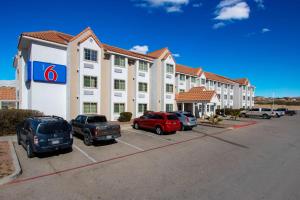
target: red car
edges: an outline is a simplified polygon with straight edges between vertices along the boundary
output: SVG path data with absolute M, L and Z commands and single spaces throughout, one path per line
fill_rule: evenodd
M 181 127 L 180 122 L 176 115 L 171 113 L 161 112 L 152 112 L 144 115 L 138 118 L 135 118 L 133 122 L 133 128 L 138 129 L 144 129 L 155 130 L 155 132 L 159 135 L 163 134 L 164 133 L 175 133 L 175 132 L 180 130 Z

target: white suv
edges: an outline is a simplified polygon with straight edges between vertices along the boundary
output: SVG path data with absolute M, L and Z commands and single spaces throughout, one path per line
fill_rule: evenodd
M 241 111 L 240 116 L 243 117 L 262 117 L 264 119 L 270 119 L 274 114 L 274 113 L 271 109 L 267 108 L 252 108 L 252 109 Z

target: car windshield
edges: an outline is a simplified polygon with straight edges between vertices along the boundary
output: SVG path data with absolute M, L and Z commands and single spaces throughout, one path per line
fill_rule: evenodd
M 91 117 L 88 117 L 87 122 L 90 123 L 96 123 L 103 122 L 107 122 L 107 121 L 106 117 L 102 116 L 95 116 Z
M 176 115 L 167 115 L 167 119 L 170 120 L 177 120 L 178 119 Z
M 194 115 L 190 113 L 185 113 L 183 114 L 187 117 L 192 117 L 190 118 L 194 117 Z
M 40 124 L 38 129 L 38 133 L 44 134 L 48 134 L 57 133 L 66 132 L 70 130 L 70 128 L 69 124 L 65 121 L 61 121 L 57 122 L 50 122 L 42 123 Z

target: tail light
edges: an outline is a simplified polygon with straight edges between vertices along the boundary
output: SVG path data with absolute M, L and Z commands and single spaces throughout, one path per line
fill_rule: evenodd
M 190 122 L 189 118 L 187 116 L 186 118 L 186 122 Z
M 39 141 L 37 136 L 34 136 L 34 143 L 35 145 L 39 144 Z

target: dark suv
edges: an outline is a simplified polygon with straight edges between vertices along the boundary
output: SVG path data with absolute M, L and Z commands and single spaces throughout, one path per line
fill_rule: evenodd
M 52 116 L 42 116 L 38 117 L 29 118 L 20 123 L 16 128 L 18 145 L 22 145 L 26 149 L 28 158 L 34 157 L 35 153 L 41 153 L 54 151 L 62 149 L 67 149 L 71 151 L 73 142 L 72 129 L 70 125 L 69 125 L 67 121 L 60 117 Z

